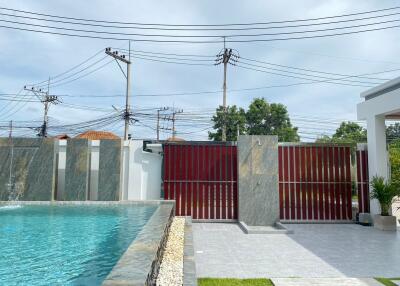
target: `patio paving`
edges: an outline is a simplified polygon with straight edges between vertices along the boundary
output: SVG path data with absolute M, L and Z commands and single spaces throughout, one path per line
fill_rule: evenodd
M 382 286 L 382 284 L 372 278 L 274 278 L 272 280 L 275 286 L 334 286 Z
M 193 223 L 193 230 L 197 277 L 266 278 L 341 278 L 348 277 L 353 278 L 378 277 L 400 277 L 400 232 L 383 232 L 370 227 L 365 227 L 354 224 L 301 224 L 285 225 L 290 229 L 294 230 L 294 234 L 244 234 L 237 224 L 231 223 Z

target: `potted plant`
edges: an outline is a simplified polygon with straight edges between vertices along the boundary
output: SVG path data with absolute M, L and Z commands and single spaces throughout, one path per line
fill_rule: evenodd
M 400 195 L 398 184 L 391 182 L 385 182 L 385 179 L 382 177 L 374 176 L 371 182 L 371 190 L 370 195 L 372 199 L 375 199 L 379 201 L 381 211 L 380 215 L 374 215 L 374 227 L 375 227 L 381 230 L 387 230 L 396 231 L 397 227 L 396 222 L 396 217 L 389 214 L 392 204 L 394 201 L 395 197 Z

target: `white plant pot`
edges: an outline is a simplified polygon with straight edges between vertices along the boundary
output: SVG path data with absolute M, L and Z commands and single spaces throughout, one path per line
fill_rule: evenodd
M 374 227 L 380 230 L 387 231 L 395 231 L 397 230 L 396 217 L 394 216 L 388 216 L 374 215 Z

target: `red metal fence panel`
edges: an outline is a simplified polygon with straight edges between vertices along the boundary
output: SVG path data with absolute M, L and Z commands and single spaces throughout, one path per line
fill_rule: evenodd
M 176 201 L 176 215 L 187 216 L 192 215 L 193 219 L 237 219 L 238 215 L 237 186 L 237 146 L 227 143 L 214 144 L 210 143 L 190 142 L 186 143 L 168 143 L 164 144 L 164 169 L 163 173 L 164 183 L 164 199 L 171 199 Z
M 307 144 L 308 145 L 294 144 L 283 144 L 278 147 L 279 167 L 279 194 L 280 216 L 281 220 L 292 221 L 347 220 L 352 220 L 351 172 L 351 151 L 349 146 L 327 146 Z
M 279 193 L 280 219 L 288 221 L 307 221 L 352 220 L 352 212 L 351 150 L 349 146 L 300 144 L 283 144 L 278 147 L 279 167 Z M 238 219 L 238 169 L 237 146 L 230 144 L 219 144 L 192 142 L 164 144 L 164 199 L 176 200 L 176 215 L 190 215 L 195 219 Z M 360 212 L 369 212 L 369 187 L 367 151 L 359 149 L 356 153 L 357 173 L 357 186 Z
M 369 185 L 368 162 L 368 150 L 356 150 L 357 173 L 357 184 L 358 198 L 359 212 L 364 213 L 369 213 L 370 211 Z

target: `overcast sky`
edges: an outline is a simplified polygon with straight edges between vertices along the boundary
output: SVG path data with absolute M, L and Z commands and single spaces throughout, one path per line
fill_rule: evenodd
M 0 0 L 0 6 L 42 13 L 73 17 L 128 22 L 182 24 L 214 24 L 260 22 L 321 17 L 388 8 L 396 5 L 396 1 L 371 0 L 355 1 L 304 0 L 300 1 L 279 0 L 273 1 L 258 1 L 208 0 L 190 1 L 180 0 L 158 1 L 151 0 L 141 1 L 69 1 L 65 0 L 19 1 Z M 399 47 L 400 38 L 398 28 L 336 37 L 260 43 L 229 43 L 228 47 L 236 49 L 242 57 L 284 65 L 335 73 L 356 75 L 400 68 Z M 39 82 L 65 71 L 106 47 L 128 47 L 127 41 L 86 39 L 11 30 L 0 28 L 0 93 L 16 93 L 26 84 Z M 283 87 L 228 93 L 228 104 L 247 107 L 254 97 L 264 97 L 270 102 L 284 103 L 287 107 L 294 124 L 300 128 L 304 140 L 315 137 L 315 133 L 328 133 L 335 129 L 334 125 L 342 120 L 356 120 L 356 104 L 361 101 L 360 95 L 367 87 L 337 85 L 325 83 Z M 138 59 L 133 59 L 132 72 L 132 104 L 134 108 L 174 106 L 188 112 L 205 112 L 216 108 L 222 101 L 222 94 L 180 95 L 164 97 L 137 97 L 141 94 L 182 93 L 218 90 L 222 88 L 223 71 L 222 66 L 195 66 L 170 64 Z M 125 81 L 117 65 L 113 63 L 82 79 L 51 89 L 51 94 L 88 95 L 100 95 L 121 94 L 125 93 Z M 297 83 L 305 80 L 284 77 L 228 66 L 228 89 L 240 89 Z M 152 52 L 215 55 L 222 49 L 222 44 L 184 44 L 131 42 L 133 49 Z M 0 121 L 15 120 L 41 120 L 43 107 L 38 103 L 28 103 L 0 101 Z M 51 106 L 50 115 L 54 122 L 68 123 L 88 120 L 102 116 L 101 112 L 73 109 L 61 106 Z M 123 106 L 124 98 L 72 98 L 63 98 L 63 102 L 112 109 L 110 105 Z M 156 136 L 153 129 L 135 126 L 132 131 L 135 138 L 147 138 Z M 194 139 L 207 139 L 203 125 L 189 127 L 184 129 L 198 132 L 186 137 Z M 375 76 L 387 79 L 398 77 L 398 71 Z M 122 133 L 122 124 L 120 129 L 112 131 Z

